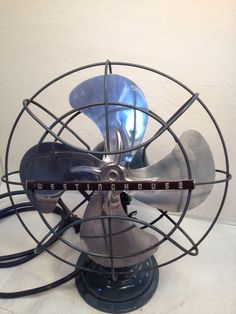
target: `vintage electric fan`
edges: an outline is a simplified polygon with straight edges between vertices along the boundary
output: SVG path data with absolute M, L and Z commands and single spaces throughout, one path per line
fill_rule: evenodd
M 199 245 L 213 227 L 222 209 L 226 195 L 230 177 L 227 152 L 221 132 L 214 118 L 197 93 L 193 93 L 188 87 L 171 77 L 156 70 L 139 65 L 108 61 L 79 68 L 60 76 L 46 85 L 30 98 L 23 101 L 23 108 L 17 118 L 10 135 L 6 152 L 5 174 L 2 180 L 7 183 L 8 193 L 3 197 L 9 197 L 13 205 L 0 211 L 0 218 L 4 218 L 12 214 L 16 214 L 24 227 L 37 244 L 34 249 L 0 258 L 0 267 L 15 266 L 31 259 L 45 251 L 76 269 L 73 273 L 50 285 L 51 289 L 75 277 L 79 293 L 88 304 L 104 312 L 123 313 L 136 309 L 144 305 L 155 292 L 158 282 L 158 269 L 188 254 L 197 255 Z M 150 108 L 140 87 L 127 77 L 112 71 L 112 66 L 138 68 L 166 78 L 190 93 L 189 99 L 166 121 Z M 183 133 L 179 138 L 170 127 L 196 102 L 201 105 L 213 125 L 222 145 L 225 162 L 225 170 L 216 170 L 211 150 L 207 142 L 198 130 L 183 128 Z M 37 98 L 53 84 L 74 73 L 97 67 L 105 67 L 105 72 L 83 81 L 73 88 L 68 98 L 72 109 L 59 117 L 38 102 Z M 206 232 L 196 244 L 180 225 L 188 210 L 198 206 L 208 197 L 215 183 L 224 183 L 224 190 L 216 216 Z M 18 170 L 10 173 L 8 163 L 11 152 L 12 139 L 15 135 L 18 124 L 24 114 L 29 114 L 45 132 L 23 156 Z M 70 124 L 80 115 L 84 115 L 92 121 L 102 135 L 102 139 L 93 150 Z M 157 153 L 156 162 L 149 164 L 147 153 L 148 147 L 162 136 L 164 132 L 169 132 L 176 144 L 167 156 L 160 160 Z M 22 218 L 21 212 L 36 209 L 48 229 L 48 233 L 42 239 L 37 239 Z M 161 245 L 168 241 L 180 250 L 181 254 L 176 257 L 158 265 L 153 255 Z M 74 264 L 52 251 L 51 247 L 58 239 L 78 253 L 78 261 Z M 156 216 L 153 221 L 141 219 L 135 216 L 136 212 L 129 212 L 129 205 L 138 202 L 143 205 L 138 208 L 145 213 L 145 208 L 152 207 L 156 209 Z M 49 289 L 49 285 L 31 290 L 8 293 L 0 293 L 0 297 L 5 298 L 24 296 Z M 65 196 L 70 191 L 79 194 L 82 199 L 74 208 L 66 205 Z M 53 121 L 51 125 L 47 125 L 33 112 L 32 107 L 36 107 L 51 117 Z M 10 181 L 10 176 L 18 172 L 24 190 L 15 192 L 11 186 L 18 183 Z M 152 138 L 144 139 L 146 129 L 151 120 L 156 121 L 158 126 Z M 189 242 L 192 247 L 186 248 L 174 239 L 173 235 L 178 229 Z M 78 146 L 67 141 L 62 136 L 64 131 L 70 132 L 84 147 Z M 164 218 L 172 223 L 171 231 L 165 232 L 156 223 Z M 14 193 L 26 193 L 29 203 L 22 204 L 15 202 Z M 52 213 L 58 214 L 61 220 L 52 226 L 47 218 Z M 71 227 L 75 230 L 73 243 L 64 236 Z M 169 216 L 168 212 L 180 212 L 177 221 Z M 214 179 L 217 172 L 224 175 L 224 179 Z M 84 213 L 80 212 L 81 204 L 87 204 Z M 53 140 L 47 140 L 49 134 Z

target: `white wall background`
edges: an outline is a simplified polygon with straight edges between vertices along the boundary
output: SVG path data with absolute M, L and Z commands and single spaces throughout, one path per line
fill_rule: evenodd
M 222 129 L 228 147 L 231 164 L 231 173 L 236 174 L 235 154 L 236 140 L 235 134 L 236 64 L 236 2 L 232 0 L 167 0 L 163 1 L 145 0 L 122 0 L 118 1 L 100 0 L 57 0 L 48 1 L 12 0 L 8 1 L 0 0 L 0 80 L 1 84 L 0 97 L 0 154 L 3 160 L 7 138 L 13 123 L 22 106 L 22 99 L 29 97 L 45 83 L 65 71 L 90 63 L 104 61 L 108 58 L 113 61 L 123 61 L 143 64 L 164 71 L 182 81 L 195 91 L 200 92 L 201 97 L 208 105 Z M 148 82 L 139 71 L 137 75 L 130 73 L 132 79 L 136 79 L 143 87 L 151 103 L 159 95 L 158 104 L 161 115 L 166 119 L 188 96 L 180 93 L 174 88 L 166 95 L 167 87 L 173 88 L 162 82 L 155 86 L 153 76 Z M 216 159 L 216 167 L 223 167 L 222 152 L 219 144 L 212 133 L 213 129 L 208 120 L 202 119 L 202 112 L 193 109 L 186 118 L 180 121 L 176 128 L 177 133 L 196 124 L 200 130 L 209 141 Z M 36 142 L 39 130 L 28 120 L 24 120 L 14 142 L 14 150 L 11 156 L 11 168 L 15 170 L 24 151 Z M 229 194 L 222 217 L 224 221 L 236 222 L 235 203 L 235 181 L 232 181 Z M 205 218 L 213 215 L 218 199 L 217 187 L 204 206 L 200 209 L 192 212 Z M 49 92 L 47 98 L 54 111 L 59 112 L 60 101 L 67 90 L 60 85 L 52 96 Z M 88 126 L 84 125 L 86 133 L 90 131 Z M 164 141 L 161 148 L 165 149 Z

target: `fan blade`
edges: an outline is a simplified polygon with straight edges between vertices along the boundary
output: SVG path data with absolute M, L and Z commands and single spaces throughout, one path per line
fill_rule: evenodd
M 127 78 L 119 75 L 109 74 L 107 76 L 107 98 L 108 106 L 105 105 L 105 97 L 104 84 L 105 76 L 103 75 L 92 78 L 81 83 L 73 89 L 70 95 L 70 102 L 73 108 L 79 109 L 82 108 L 81 111 L 94 121 L 102 134 L 106 145 L 106 151 L 114 151 L 117 149 L 116 140 L 116 133 L 119 132 L 121 136 L 123 144 L 123 149 L 129 149 L 141 143 L 144 135 L 149 115 L 134 108 L 138 108 L 147 111 L 148 107 L 144 96 L 142 92 L 136 84 Z M 135 152 L 132 151 L 122 155 L 123 162 L 128 163 L 130 162 Z M 92 104 L 97 104 L 99 103 L 103 105 L 95 106 L 84 109 L 81 107 Z M 117 103 L 131 105 L 132 108 L 117 105 Z
M 180 140 L 188 157 L 192 173 L 192 177 L 196 182 L 210 182 L 215 180 L 215 167 L 213 157 L 208 144 L 201 134 L 195 130 L 187 130 L 181 135 Z M 188 179 L 188 175 L 187 168 L 183 154 L 178 144 L 176 145 L 172 151 L 162 160 L 151 166 L 138 169 L 127 169 L 127 177 L 132 180 L 145 179 L 171 180 L 177 180 Z M 188 191 L 186 190 L 166 190 L 164 191 L 135 191 L 131 192 L 132 197 L 150 206 L 169 211 L 183 211 L 187 199 Z M 204 185 L 197 185 L 192 192 L 189 209 L 195 208 L 205 200 L 212 190 L 213 184 L 208 184 Z
M 35 181 L 46 181 L 59 182 L 79 180 L 81 181 L 88 180 L 98 180 L 99 170 L 101 168 L 105 165 L 104 161 L 98 159 L 94 156 L 90 154 L 80 152 L 72 149 L 62 144 L 53 142 L 46 142 L 39 145 L 35 145 L 26 152 L 22 159 L 20 166 L 20 176 L 21 182 L 25 185 L 26 181 L 32 180 Z M 44 212 L 50 212 L 54 210 L 59 199 L 63 192 L 63 191 L 54 190 L 50 191 L 49 190 L 35 191 L 35 198 L 32 197 L 31 191 L 25 190 L 26 194 L 31 202 L 36 202 L 36 207 L 38 207 Z
M 156 237 L 138 228 L 133 222 L 122 219 L 111 219 L 110 222 L 112 247 L 113 257 L 119 257 L 129 255 L 149 248 L 155 245 L 158 241 Z M 86 251 L 97 254 L 101 254 L 110 256 L 111 250 L 109 239 L 109 227 L 107 219 L 97 219 L 81 223 L 80 235 L 82 244 Z M 88 218 L 96 216 L 113 215 L 123 218 L 127 217 L 122 206 L 120 199 L 120 192 L 95 192 L 90 201 L 87 207 L 83 218 Z M 124 267 L 133 265 L 145 260 L 154 254 L 157 248 L 156 247 L 144 253 L 135 256 L 123 258 L 114 258 L 113 263 L 113 267 Z M 107 267 L 112 267 L 110 258 L 99 257 L 91 256 L 89 257 L 97 263 Z

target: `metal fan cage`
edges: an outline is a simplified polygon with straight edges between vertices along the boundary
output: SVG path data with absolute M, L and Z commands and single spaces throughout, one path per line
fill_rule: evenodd
M 113 62 L 109 61 L 96 63 L 77 68 L 61 75 L 49 82 L 41 88 L 30 98 L 23 101 L 23 107 L 16 119 L 10 133 L 7 145 L 5 157 L 5 174 L 1 180 L 6 183 L 7 189 L 7 194 L 3 197 L 9 197 L 14 212 L 17 216 L 23 227 L 36 243 L 34 250 L 36 255 L 45 251 L 61 261 L 74 267 L 78 270 L 82 270 L 90 272 L 99 272 L 102 274 L 111 274 L 114 280 L 118 275 L 128 273 L 128 271 L 114 267 L 114 259 L 117 258 L 123 259 L 131 256 L 139 255 L 161 245 L 165 242 L 168 241 L 177 247 L 181 252 L 178 256 L 168 260 L 158 265 L 158 267 L 162 267 L 172 263 L 180 259 L 188 254 L 194 256 L 198 254 L 198 247 L 209 233 L 215 224 L 222 210 L 226 198 L 230 177 L 228 155 L 226 145 L 222 134 L 220 128 L 212 114 L 203 101 L 192 90 L 182 83 L 174 78 L 158 70 L 137 64 L 118 62 Z M 165 121 L 154 112 L 150 110 L 147 112 L 131 105 L 118 103 L 116 104 L 108 102 L 108 92 L 107 77 L 112 71 L 112 66 L 123 67 L 138 68 L 162 76 L 178 85 L 185 90 L 192 96 L 196 96 L 196 100 L 202 107 L 211 120 L 220 139 L 224 155 L 225 169 L 216 169 L 215 171 L 223 176 L 222 179 L 211 182 L 201 182 L 197 184 L 224 184 L 224 187 L 221 200 L 215 216 L 212 221 L 209 227 L 197 242 L 194 242 L 190 236 L 181 226 L 181 224 L 187 212 L 191 197 L 191 190 L 188 190 L 188 195 L 184 208 L 176 222 L 166 211 L 158 209 L 156 218 L 149 222 L 133 217 L 132 213 L 126 217 L 117 216 L 111 215 L 80 219 L 75 219 L 73 215 L 66 215 L 63 208 L 63 204 L 57 205 L 57 213 L 61 216 L 61 220 L 57 227 L 52 227 L 40 210 L 36 209 L 45 224 L 49 230 L 50 241 L 46 241 L 49 236 L 43 239 L 39 239 L 32 233 L 22 217 L 21 212 L 29 210 L 36 210 L 30 205 L 26 208 L 22 208 L 14 199 L 14 195 L 19 194 L 24 194 L 24 191 L 13 191 L 11 186 L 23 184 L 10 179 L 12 175 L 19 173 L 18 170 L 9 173 L 9 159 L 12 152 L 12 141 L 16 133 L 16 129 L 23 115 L 27 114 L 31 116 L 45 131 L 43 135 L 39 140 L 38 145 L 40 145 L 48 134 L 52 135 L 56 142 L 60 142 L 68 146 L 73 147 L 70 143 L 66 142 L 60 137 L 64 130 L 71 132 L 84 146 L 84 149 L 75 148 L 85 153 L 91 153 L 91 149 L 86 141 L 70 128 L 70 124 L 81 112 L 76 109 L 71 110 L 59 117 L 37 101 L 36 98 L 53 84 L 74 73 L 78 72 L 91 68 L 102 67 L 104 70 L 104 103 L 90 104 L 81 108 L 80 110 L 94 106 L 104 106 L 117 105 L 141 111 L 159 123 L 161 127 L 152 138 L 137 146 L 130 149 L 118 151 L 106 151 L 106 155 L 113 155 L 143 148 L 143 158 L 145 159 L 146 148 L 167 130 L 181 150 L 185 161 L 188 174 L 188 179 L 192 179 L 191 169 L 187 153 L 186 153 L 181 141 L 171 128 L 172 124 L 189 109 L 190 105 L 186 103 L 176 111 L 171 120 Z M 113 252 L 112 235 L 112 229 L 111 220 L 129 220 L 142 229 L 150 228 L 163 237 L 153 246 L 143 251 L 139 251 L 130 255 L 114 256 Z M 110 249 L 108 255 L 97 254 L 92 252 L 84 251 L 63 238 L 63 233 L 70 228 L 78 229 L 81 224 L 90 220 L 107 220 L 109 228 L 109 232 L 103 237 L 107 237 Z M 70 247 L 89 256 L 96 256 L 110 259 L 111 269 L 95 270 L 83 265 L 74 264 L 51 251 L 49 246 L 57 240 L 60 240 Z M 50 126 L 45 125 L 43 121 L 33 113 L 30 106 L 35 106 L 42 110 L 55 120 Z M 171 237 L 177 229 L 190 242 L 190 248 L 186 248 Z M 167 219 L 174 227 L 167 233 L 164 232 L 154 224 L 161 219 Z M 85 203 L 89 201 L 91 194 L 87 194 L 83 201 L 72 210 L 72 213 Z M 107 137 L 109 140 L 109 120 L 107 112 L 105 118 Z M 102 156 L 105 152 L 97 151 L 92 152 Z M 60 124 L 60 130 L 55 133 L 54 128 Z M 2 212 L 0 218 L 9 216 L 7 213 Z

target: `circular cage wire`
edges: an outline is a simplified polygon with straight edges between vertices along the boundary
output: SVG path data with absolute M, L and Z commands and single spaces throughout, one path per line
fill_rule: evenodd
M 228 156 L 226 145 L 219 126 L 210 111 L 198 95 L 181 82 L 166 74 L 152 68 L 136 64 L 119 62 L 113 62 L 109 61 L 87 65 L 65 73 L 54 79 L 41 88 L 30 98 L 23 101 L 23 107 L 17 117 L 10 133 L 7 145 L 5 159 L 5 173 L 1 180 L 7 185 L 7 193 L 2 195 L 1 198 L 9 198 L 11 206 L 0 211 L 0 220 L 15 214 L 24 228 L 36 243 L 36 248 L 16 254 L 0 257 L 0 267 L 11 267 L 28 261 L 44 251 L 61 261 L 76 268 L 74 272 L 54 283 L 51 287 L 59 285 L 75 277 L 79 271 L 98 272 L 102 274 L 111 274 L 114 280 L 120 274 L 128 274 L 129 270 L 114 268 L 114 260 L 142 254 L 162 245 L 167 241 L 180 250 L 179 255 L 163 262 L 157 267 L 163 267 L 180 259 L 188 254 L 194 256 L 198 254 L 198 247 L 214 226 L 221 212 L 225 201 L 230 177 Z M 83 205 L 88 203 L 93 193 L 83 192 L 83 200 L 68 212 L 62 200 L 59 201 L 54 212 L 60 216 L 60 222 L 52 226 L 47 219 L 45 214 L 31 203 L 20 203 L 15 200 L 16 195 L 25 194 L 24 190 L 15 191 L 14 185 L 22 185 L 22 183 L 14 181 L 11 176 L 19 173 L 19 170 L 9 172 L 9 159 L 13 151 L 12 142 L 16 134 L 16 129 L 23 115 L 30 115 L 34 121 L 43 128 L 44 132 L 37 144 L 38 148 L 49 134 L 53 137 L 54 141 L 76 149 L 84 153 L 92 153 L 98 156 L 123 154 L 142 148 L 142 158 L 144 163 L 148 146 L 159 138 L 164 132 L 168 132 L 179 147 L 183 155 L 189 179 L 193 179 L 189 158 L 180 140 L 171 127 L 192 105 L 195 101 L 199 103 L 212 122 L 218 135 L 223 149 L 225 169 L 215 169 L 216 173 L 220 173 L 224 178 L 208 182 L 197 182 L 196 185 L 219 184 L 224 184 L 221 201 L 211 224 L 198 241 L 193 241 L 191 236 L 180 226 L 188 210 L 192 192 L 189 188 L 184 208 L 177 220 L 173 219 L 166 211 L 158 208 L 156 217 L 151 221 L 146 221 L 139 219 L 131 212 L 124 217 L 113 215 L 97 216 L 86 218 L 79 218 L 74 214 Z M 115 106 L 134 109 L 143 113 L 158 123 L 160 127 L 152 137 L 135 147 L 113 151 L 109 150 L 109 123 L 108 110 L 105 111 L 105 122 L 106 138 L 108 143 L 106 152 L 99 150 L 92 150 L 87 142 L 71 126 L 71 122 L 78 117 L 84 109 L 99 106 Z M 138 68 L 166 78 L 185 90 L 189 93 L 192 101 L 188 101 L 184 104 L 166 121 L 151 110 L 145 110 L 126 103 L 109 103 L 107 78 L 113 69 L 113 65 L 117 68 L 126 67 L 134 69 Z M 59 117 L 37 101 L 37 97 L 52 85 L 58 81 L 77 72 L 84 71 L 90 68 L 99 68 L 99 74 L 104 74 L 104 103 L 88 104 L 78 109 L 72 109 Z M 157 238 L 162 237 L 153 246 L 131 254 L 118 256 L 114 255 L 112 239 L 113 234 L 111 221 L 127 220 L 142 229 L 150 229 L 157 234 Z M 78 234 L 81 224 L 93 220 L 107 221 L 109 232 L 103 236 L 107 238 L 109 245 L 109 254 L 100 254 L 85 250 L 65 239 L 62 235 L 69 229 L 73 227 Z M 80 253 L 84 253 L 90 256 L 102 257 L 110 260 L 111 269 L 103 269 L 95 270 L 85 266 L 73 263 L 52 251 L 50 246 L 58 240 L 62 242 Z M 48 229 L 48 234 L 42 239 L 37 238 L 24 220 L 21 212 L 33 211 L 37 210 L 42 220 Z M 38 108 L 54 119 L 52 125 L 47 125 L 32 111 L 32 105 Z M 85 148 L 79 148 L 64 140 L 61 136 L 65 130 L 71 133 Z M 186 248 L 173 238 L 173 234 L 178 230 L 187 240 L 190 247 Z M 164 219 L 173 225 L 168 234 L 156 226 L 157 222 Z M 28 293 L 18 293 L 1 293 L 0 297 L 15 297 L 22 296 Z M 33 293 L 42 291 L 38 289 L 30 291 Z M 32 196 L 35 201 L 35 192 L 32 190 Z

